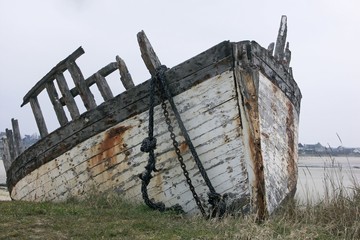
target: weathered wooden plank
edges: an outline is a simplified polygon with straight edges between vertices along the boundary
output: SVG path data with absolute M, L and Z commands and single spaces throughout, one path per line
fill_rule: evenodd
M 8 141 L 8 145 L 10 156 L 10 160 L 12 163 L 16 157 L 16 152 L 14 140 L 13 131 L 9 129 L 6 129 L 6 137 Z
M 295 109 L 287 96 L 264 75 L 260 73 L 259 102 L 259 111 L 262 121 L 260 121 L 261 133 L 261 144 L 263 151 L 264 169 L 266 177 L 265 179 L 267 207 L 270 213 L 274 211 L 290 192 L 294 190 L 296 186 L 297 170 L 296 164 L 297 154 L 297 136 L 298 116 Z
M 63 97 L 60 99 L 63 99 L 64 103 L 67 107 L 69 111 L 71 118 L 73 119 L 77 118 L 80 114 L 79 110 L 77 106 L 73 96 L 70 91 L 64 76 L 62 73 L 58 73 L 55 77 L 60 91 L 61 92 Z M 59 100 L 60 102 L 62 101 L 60 100 Z
M 11 119 L 12 125 L 12 127 L 14 135 L 14 143 L 16 155 L 16 157 L 23 152 L 23 146 L 20 131 L 19 127 L 18 120 L 17 120 L 13 118 Z
M 276 60 L 282 63 L 284 58 L 284 51 L 286 42 L 287 32 L 287 18 L 284 14 L 281 19 L 280 27 L 279 28 L 278 35 L 276 43 L 274 56 Z
M 46 89 L 48 93 L 48 95 L 55 111 L 57 118 L 61 126 L 63 126 L 67 124 L 68 122 L 68 120 L 63 107 L 59 100 L 59 98 L 54 84 L 53 81 L 51 81 L 46 83 Z
M 68 61 L 66 64 L 69 72 L 79 92 L 79 94 L 83 102 L 85 107 L 88 110 L 97 108 L 96 107 L 96 103 L 94 97 L 86 83 L 82 73 L 75 61 Z
M 3 160 L 5 171 L 7 172 L 10 167 L 12 162 L 11 159 L 9 145 L 8 139 L 7 138 L 3 138 L 2 140 L 3 144 Z
M 249 42 L 245 45 L 235 45 L 234 50 L 234 56 L 242 56 L 247 55 L 247 57 L 238 59 L 235 68 L 235 79 L 236 79 L 239 98 L 239 105 L 244 131 L 244 140 L 245 151 L 248 156 L 248 166 L 249 182 L 251 186 L 251 196 L 254 210 L 256 211 L 258 220 L 264 219 L 268 213 L 266 206 L 266 197 L 264 169 L 260 141 L 261 136 L 260 133 L 260 117 L 258 111 L 259 74 L 257 69 L 252 67 L 252 63 L 248 62 L 251 52 L 249 52 Z
M 67 67 L 66 62 L 70 61 L 74 61 L 84 53 L 84 51 L 82 47 L 80 47 L 77 49 L 71 54 L 68 57 L 61 61 L 53 68 L 38 82 L 36 84 L 28 93 L 24 96 L 22 105 L 20 106 L 23 106 L 31 100 L 29 99 L 38 96 L 42 90 L 46 87 L 45 84 L 46 82 L 51 81 L 54 79 L 56 74 L 61 73 L 65 71 Z
M 144 31 L 142 31 L 137 34 L 137 39 L 140 47 L 141 55 L 145 64 L 149 71 L 152 76 L 156 75 L 156 70 L 160 65 L 161 67 L 161 63 L 150 43 Z
M 20 155 L 17 160 L 10 169 L 11 173 L 8 182 L 9 189 L 11 189 L 17 181 L 34 169 L 55 158 L 60 154 L 64 152 L 97 133 L 104 130 L 129 117 L 142 112 L 148 109 L 148 82 L 144 82 L 136 87 L 125 92 L 99 106 L 94 110 L 84 113 L 81 117 L 69 123 L 66 127 L 58 129 L 49 135 L 45 141 L 40 140 L 37 144 L 28 149 L 26 155 Z M 232 45 L 227 41 L 221 43 L 175 67 L 169 70 L 167 74 L 172 93 L 176 95 L 204 81 L 212 76 L 223 72 L 233 67 Z M 47 150 L 47 153 L 42 153 Z
M 116 56 L 116 59 L 118 66 L 121 78 L 122 83 L 126 90 L 127 90 L 134 87 L 135 85 L 132 79 L 130 72 L 129 72 L 127 67 L 123 59 L 122 59 L 118 56 Z
M 98 73 L 95 74 L 96 82 L 96 83 L 100 92 L 102 96 L 105 101 L 109 100 L 113 98 L 113 95 L 111 90 L 105 78 L 106 77 L 104 77 Z
M 43 138 L 48 135 L 48 132 L 44 118 L 39 104 L 37 97 L 33 97 L 29 99 L 31 106 L 40 134 L 41 138 Z

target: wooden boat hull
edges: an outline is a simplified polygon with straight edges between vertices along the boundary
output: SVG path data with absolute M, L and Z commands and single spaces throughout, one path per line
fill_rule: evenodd
M 218 193 L 230 195 L 232 204 L 237 204 L 241 212 L 256 211 L 262 215 L 272 213 L 285 198 L 295 193 L 297 177 L 297 137 L 301 94 L 290 72 L 255 42 L 246 41 L 237 43 L 224 42 L 185 62 L 169 70 L 166 75 L 176 104 L 189 134 L 213 185 Z M 8 171 L 8 185 L 12 199 L 31 201 L 62 201 L 72 197 L 79 197 L 90 193 L 114 191 L 123 197 L 132 201 L 142 202 L 141 181 L 138 176 L 144 170 L 148 156 L 140 151 L 141 142 L 147 136 L 148 116 L 148 81 L 107 101 L 45 137 L 17 157 Z M 154 174 L 149 187 L 149 196 L 168 205 L 180 204 L 185 212 L 198 213 L 197 208 L 176 157 L 159 102 L 155 108 L 155 135 L 158 141 L 156 151 L 158 172 Z M 196 191 L 205 205 L 207 205 L 207 188 L 183 138 L 171 110 L 169 110 L 183 157 Z

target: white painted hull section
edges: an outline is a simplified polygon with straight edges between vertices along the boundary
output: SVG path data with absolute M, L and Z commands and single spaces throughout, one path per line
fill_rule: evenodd
M 287 196 L 296 189 L 297 177 L 297 161 L 298 157 L 297 153 L 298 148 L 297 144 L 298 122 L 299 117 L 293 105 L 284 93 L 262 74 L 259 72 L 259 109 L 260 121 L 261 143 L 262 154 L 263 158 L 266 194 L 266 199 L 268 211 L 271 214 Z
M 147 127 L 148 113 L 145 112 L 126 120 L 105 131 L 90 138 L 53 160 L 41 166 L 20 180 L 14 187 L 11 193 L 12 199 L 31 201 L 61 201 L 73 196 L 81 196 L 94 190 L 104 192 L 110 190 L 114 190 L 127 199 L 134 201 L 141 202 L 141 180 L 137 177 L 144 170 L 148 156 L 140 151 L 140 144 L 147 135 Z M 242 131 L 240 127 L 241 121 L 239 114 L 239 100 L 236 93 L 233 71 L 229 71 L 209 79 L 198 85 L 174 97 L 175 102 L 195 147 L 211 181 L 217 192 L 222 194 L 232 192 L 237 198 L 249 198 L 250 194 L 247 170 L 248 166 L 245 158 Z M 157 156 L 157 168 L 162 170 L 155 174 L 149 186 L 149 196 L 157 201 L 162 201 L 168 206 L 176 204 L 180 204 L 186 212 L 198 212 L 197 208 L 176 157 L 160 106 L 156 106 L 155 111 L 155 135 L 158 143 L 155 152 Z M 208 190 L 194 162 L 186 144 L 181 136 L 177 123 L 173 119 L 173 124 L 180 146 L 189 173 L 196 190 L 201 199 L 206 203 Z

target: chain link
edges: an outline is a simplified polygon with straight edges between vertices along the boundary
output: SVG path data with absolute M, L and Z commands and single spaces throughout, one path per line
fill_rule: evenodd
M 152 202 L 149 197 L 147 191 L 147 187 L 152 177 L 151 172 L 156 171 L 154 150 L 156 147 L 156 140 L 153 136 L 153 116 L 154 106 L 155 84 L 159 91 L 161 105 L 170 136 L 173 146 L 187 183 L 195 201 L 199 209 L 204 217 L 207 217 L 203 206 L 200 199 L 195 190 L 183 159 L 174 131 L 165 101 L 168 100 L 187 144 L 193 156 L 198 169 L 210 191 L 208 194 L 209 199 L 208 202 L 212 205 L 213 213 L 211 216 L 214 216 L 214 211 L 218 210 L 220 205 L 224 205 L 225 204 L 221 195 L 216 192 L 199 158 L 190 138 L 182 121 L 180 115 L 172 98 L 172 95 L 165 80 L 165 71 L 168 69 L 163 65 L 157 69 L 156 74 L 150 81 L 150 95 L 149 118 L 149 135 L 144 140 L 140 149 L 144 152 L 148 152 L 149 156 L 148 163 L 143 173 L 139 175 L 142 181 L 142 185 L 141 189 L 144 202 L 153 209 L 163 211 L 171 209 L 179 212 L 183 212 L 182 208 L 178 204 L 167 209 L 162 202 Z
M 165 118 L 165 121 L 168 126 L 168 130 L 170 133 L 170 138 L 172 139 L 174 148 L 178 158 L 178 160 L 183 171 L 183 174 L 185 177 L 190 190 L 197 205 L 203 216 L 206 216 L 206 213 L 203 207 L 200 199 L 196 192 L 191 179 L 189 176 L 189 172 L 187 170 L 182 155 L 181 157 L 181 152 L 179 148 L 179 144 L 176 139 L 176 135 L 174 134 L 172 125 L 171 124 L 171 120 L 168 113 L 166 104 L 164 100 L 163 96 L 161 97 L 162 101 L 162 104 L 161 104 Z

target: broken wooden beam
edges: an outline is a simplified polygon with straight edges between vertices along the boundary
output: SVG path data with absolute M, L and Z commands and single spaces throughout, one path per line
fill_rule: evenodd
M 284 51 L 286 42 L 287 32 L 287 18 L 284 14 L 281 18 L 281 21 L 279 29 L 276 43 L 274 56 L 277 61 L 282 63 L 284 58 Z
M 8 144 L 10 156 L 10 160 L 12 163 L 16 157 L 14 139 L 13 135 L 13 131 L 9 129 L 4 130 L 6 131 L 6 137 L 8 141 Z
M 7 173 L 7 171 L 10 167 L 12 162 L 10 154 L 9 146 L 9 142 L 7 138 L 5 137 L 2 139 L 3 143 L 3 152 L 2 157 L 4 165 L 5 170 Z
M 104 100 L 105 101 L 109 100 L 113 98 L 113 94 L 105 78 L 101 74 L 97 73 L 95 74 L 96 82 L 97 86 Z
M 132 79 L 130 72 L 129 72 L 127 67 L 123 59 L 122 59 L 118 56 L 116 56 L 116 59 L 118 66 L 121 78 L 122 83 L 126 90 L 127 90 L 134 87 L 135 86 Z
M 161 63 L 155 52 L 143 30 L 137 34 L 137 38 L 140 48 L 142 58 L 147 68 L 152 76 L 156 75 L 156 70 L 160 65 L 161 67 Z
M 13 132 L 14 143 L 15 153 L 15 157 L 16 157 L 22 153 L 23 149 L 22 141 L 20 131 L 19 125 L 17 120 L 13 118 L 11 119 Z

